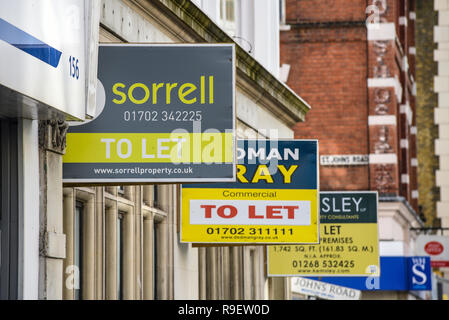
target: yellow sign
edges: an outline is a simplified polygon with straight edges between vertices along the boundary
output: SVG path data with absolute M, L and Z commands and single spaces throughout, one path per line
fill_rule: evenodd
M 330 192 L 320 192 L 320 245 L 274 245 L 268 247 L 268 276 L 333 276 L 346 275 L 355 276 L 380 275 L 380 268 L 378 246 L 377 201 L 377 192 L 340 192 L 336 193 Z
M 237 183 L 191 184 L 182 186 L 181 209 L 181 241 L 197 243 L 318 243 L 318 226 L 317 153 L 318 145 L 317 141 L 297 140 L 280 141 L 260 140 L 238 140 L 238 148 Z

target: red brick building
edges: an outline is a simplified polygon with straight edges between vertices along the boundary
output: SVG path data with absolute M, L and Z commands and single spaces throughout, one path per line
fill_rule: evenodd
M 285 0 L 283 15 L 284 24 L 281 28 L 281 70 L 288 70 L 287 84 L 313 107 L 306 117 L 306 121 L 295 125 L 295 137 L 319 139 L 320 149 L 320 190 L 379 190 L 380 204 L 380 222 L 393 220 L 402 226 L 421 225 L 421 221 L 417 217 L 418 208 L 416 138 L 415 85 L 414 0 Z M 409 241 L 408 228 L 403 228 L 402 241 Z M 390 207 L 397 203 L 393 213 L 385 214 L 386 207 Z M 399 215 L 410 215 L 408 222 L 402 221 Z M 397 240 L 393 234 L 384 234 L 379 235 Z M 410 252 L 408 243 L 402 253 Z

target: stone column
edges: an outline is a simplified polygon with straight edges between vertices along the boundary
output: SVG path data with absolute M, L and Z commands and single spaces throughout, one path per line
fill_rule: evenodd
M 208 298 L 207 295 L 207 280 L 206 259 L 206 248 L 204 247 L 200 247 L 199 249 L 198 247 L 199 265 L 199 299 L 201 300 L 205 300 Z
M 223 286 L 222 291 L 223 289 L 223 299 L 230 299 L 231 297 L 231 285 L 230 260 L 230 247 L 223 247 L 222 250 L 222 267 L 223 273 L 222 277 L 223 281 Z
M 82 276 L 82 295 L 83 300 L 91 300 L 95 299 L 95 207 L 94 198 L 92 195 L 87 202 L 84 207 L 83 214 L 83 221 L 82 225 L 83 231 L 83 243 Z
M 123 217 L 123 255 L 123 300 L 133 300 L 134 298 L 135 271 L 134 266 L 134 213 L 132 208 L 129 212 L 126 212 Z
M 143 246 L 142 241 L 142 233 L 143 229 L 142 222 L 143 224 L 142 209 L 142 186 L 135 186 L 134 189 L 135 208 L 134 221 L 135 247 L 134 252 L 135 260 L 134 258 L 135 274 L 134 280 L 135 286 L 135 291 L 134 298 L 138 300 L 142 299 L 142 250 Z
M 162 300 L 169 299 L 169 293 L 168 289 L 169 283 L 169 274 L 167 265 L 168 257 L 171 253 L 169 250 L 168 239 L 168 225 L 165 217 L 164 221 L 160 222 L 156 224 L 156 236 L 158 240 L 157 244 L 156 253 L 156 265 L 155 265 L 157 277 L 155 285 L 156 285 L 157 298 Z
M 104 244 L 104 217 L 104 187 L 97 187 L 96 190 L 95 203 L 96 207 L 95 222 L 96 220 L 95 233 L 95 273 L 96 299 L 104 299 L 104 274 L 103 270 Z
M 81 270 L 74 270 L 74 213 L 75 205 L 74 192 L 73 188 L 64 188 L 64 199 L 63 203 L 64 209 L 64 215 L 63 219 L 64 231 L 66 235 L 66 258 L 63 266 L 64 274 L 63 297 L 64 300 L 74 300 L 74 291 L 75 285 L 77 285 L 76 281 L 79 281 L 79 271 Z M 78 279 L 75 279 L 76 276 Z
M 280 278 L 274 277 L 270 278 L 269 279 L 269 300 L 291 300 L 290 279 L 291 278 L 278 277 Z
M 218 300 L 218 291 L 217 260 L 217 248 L 213 247 L 207 247 L 206 250 L 207 276 L 206 274 L 207 280 L 207 298 L 211 300 Z
M 106 230 L 105 241 L 105 277 L 106 281 L 105 285 L 105 298 L 108 300 L 113 300 L 117 299 L 117 231 L 117 210 L 115 202 L 111 201 L 111 205 L 105 204 L 107 205 L 105 215 Z
M 153 257 L 154 253 L 153 242 L 154 226 L 152 216 L 151 214 L 145 214 L 143 220 L 143 283 L 143 300 L 149 300 L 154 299 L 153 291 L 154 283 L 153 275 L 154 261 Z
M 231 267 L 231 271 L 232 279 L 231 277 L 232 289 L 231 293 L 232 295 L 232 299 L 239 300 L 237 299 L 242 299 L 241 292 L 242 271 L 243 271 L 241 267 L 241 257 L 242 247 L 238 246 L 235 246 L 231 247 L 231 258 L 232 262 Z
M 39 122 L 39 164 L 41 192 L 40 207 L 40 246 L 39 299 L 59 300 L 63 298 L 63 260 L 66 255 L 66 239 L 63 230 L 63 199 L 62 176 L 62 155 L 64 154 L 66 143 L 66 133 L 69 125 L 63 121 L 51 120 Z
M 171 228 L 173 228 L 172 210 L 171 199 L 171 190 L 172 186 L 168 185 L 158 185 L 157 202 L 158 206 L 169 215 L 156 224 L 156 236 L 158 240 L 156 253 L 157 257 L 157 264 L 156 264 L 158 279 L 156 279 L 157 295 L 158 299 L 172 299 L 173 279 L 173 242 Z
M 253 264 L 252 249 L 247 247 L 242 247 L 243 253 L 243 299 L 246 300 L 254 299 L 252 296 L 252 286 L 254 285 L 253 281 L 254 277 L 253 273 Z

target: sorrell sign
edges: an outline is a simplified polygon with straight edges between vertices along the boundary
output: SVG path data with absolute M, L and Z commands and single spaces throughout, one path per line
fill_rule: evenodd
M 97 115 L 92 121 L 76 126 L 71 126 L 67 135 L 67 145 L 63 168 L 64 184 L 146 183 L 166 182 L 235 181 L 235 104 L 234 92 L 235 84 L 234 45 L 124 45 L 115 45 L 100 45 L 99 50 L 98 77 L 101 84 L 97 93 L 98 103 Z

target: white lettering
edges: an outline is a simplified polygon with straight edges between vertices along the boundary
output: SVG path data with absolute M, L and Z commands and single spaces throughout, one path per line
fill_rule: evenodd
M 157 142 L 157 157 L 160 158 L 170 158 L 170 155 L 162 154 L 162 151 L 167 150 L 170 148 L 167 146 L 162 146 L 162 143 L 170 142 L 170 139 L 158 139 Z
M 146 154 L 147 149 L 146 144 L 146 139 L 143 138 L 142 141 L 142 158 L 145 159 L 151 158 L 151 159 L 155 157 L 154 154 Z
M 346 207 L 350 206 L 350 202 L 351 198 L 349 198 L 343 197 L 342 200 L 342 211 L 345 212 L 350 212 L 351 210 Z
M 265 149 L 263 148 L 261 148 L 256 152 L 254 149 L 250 148 L 248 150 L 248 159 L 251 160 L 253 159 L 253 156 L 257 158 L 257 157 L 264 161 L 265 158 L 265 154 L 266 156 Z
M 322 211 L 326 213 L 330 211 L 329 201 L 330 199 L 326 197 L 327 198 L 323 198 L 321 202 L 322 202 L 322 204 L 326 206 L 326 208 L 322 207 L 321 206 L 321 211 Z
M 269 155 L 267 156 L 267 160 L 272 160 L 270 159 L 275 158 L 279 160 L 282 160 L 282 158 L 278 150 L 279 149 L 271 149 Z
M 126 139 L 120 139 L 117 144 L 117 153 L 119 157 L 125 159 L 130 157 L 132 152 L 132 145 L 130 140 Z M 125 143 L 126 143 L 127 147 L 127 153 L 122 153 L 122 144 Z
M 177 142 L 177 146 L 178 158 L 181 158 L 182 152 L 182 143 L 187 141 L 185 140 L 187 139 L 182 138 L 178 139 L 179 138 L 174 138 L 170 140 L 173 140 L 171 141 Z
M 291 149 L 287 148 L 285 149 L 284 150 L 284 158 L 286 161 L 289 157 L 289 156 L 294 160 L 299 160 L 299 149 L 297 148 L 294 149 L 294 153 Z
M 101 139 L 101 143 L 102 142 L 106 143 L 106 159 L 110 159 L 110 144 L 116 141 L 114 140 L 116 139 Z
M 354 202 L 356 206 L 356 212 L 359 212 L 359 206 L 361 202 L 362 198 L 358 198 L 358 200 L 357 202 L 355 198 L 352 198 L 352 199 Z

